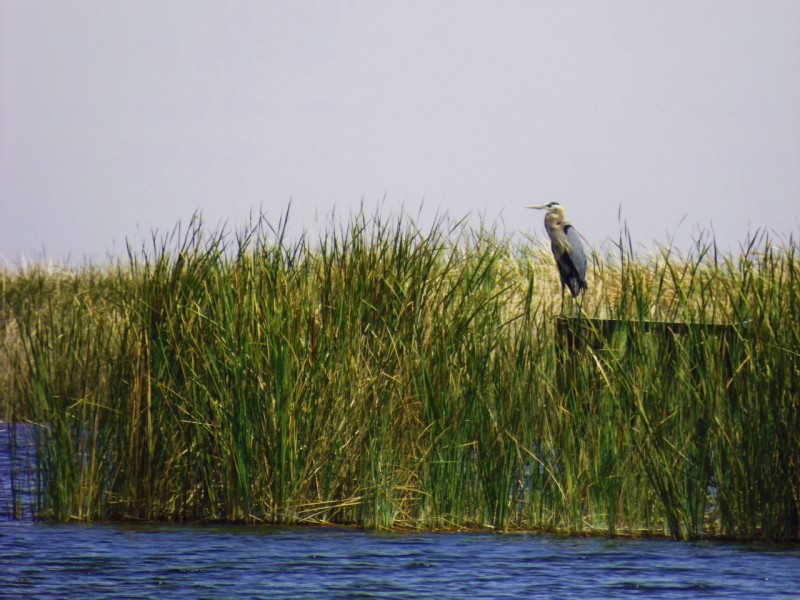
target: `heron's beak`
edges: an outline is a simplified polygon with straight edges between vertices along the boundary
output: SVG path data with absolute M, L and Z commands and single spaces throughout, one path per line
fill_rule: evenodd
M 547 205 L 528 205 L 524 208 L 533 209 L 546 209 L 547 207 Z

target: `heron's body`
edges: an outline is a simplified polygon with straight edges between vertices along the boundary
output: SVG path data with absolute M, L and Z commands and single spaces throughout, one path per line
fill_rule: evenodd
M 564 288 L 568 287 L 573 297 L 577 297 L 580 293 L 586 289 L 586 257 L 578 233 L 570 223 L 564 219 L 564 209 L 556 201 L 545 205 L 530 206 L 526 208 L 547 209 L 544 221 L 546 231 L 551 241 L 551 247 L 561 279 L 563 298 Z

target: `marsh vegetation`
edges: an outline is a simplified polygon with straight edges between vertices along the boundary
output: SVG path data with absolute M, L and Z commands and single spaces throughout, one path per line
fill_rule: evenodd
M 33 440 L 35 458 L 28 475 L 12 474 L 33 492 L 35 517 L 50 519 L 113 519 L 354 524 L 371 528 L 482 528 L 782 540 L 800 535 L 800 267 L 794 241 L 774 245 L 766 235 L 754 236 L 735 255 L 718 253 L 712 240 L 700 240 L 687 255 L 665 247 L 645 256 L 635 253 L 624 233 L 609 254 L 591 256 L 583 316 L 629 323 L 590 344 L 564 345 L 555 334 L 561 287 L 548 247 L 516 243 L 493 231 L 442 220 L 421 231 L 410 218 L 356 215 L 316 238 L 287 239 L 284 219 L 272 224 L 262 217 L 242 231 L 206 230 L 198 219 L 137 249 L 115 265 L 53 271 L 40 266 L 3 272 L 0 284 L 0 416 Z M 654 335 L 635 326 L 652 320 L 688 324 L 679 335 Z M 725 335 L 715 334 L 708 324 L 725 324 Z

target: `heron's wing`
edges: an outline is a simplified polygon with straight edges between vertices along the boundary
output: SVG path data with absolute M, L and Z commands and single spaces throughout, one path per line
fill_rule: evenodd
M 572 263 L 578 275 L 583 286 L 585 286 L 587 263 L 586 256 L 578 233 L 571 224 L 566 224 L 564 229 L 569 245 L 569 252 Z
M 566 243 L 558 244 L 553 243 L 553 251 L 561 278 L 562 284 L 568 286 L 574 298 L 585 288 L 586 258 L 578 233 L 571 225 L 565 224 L 563 230 Z

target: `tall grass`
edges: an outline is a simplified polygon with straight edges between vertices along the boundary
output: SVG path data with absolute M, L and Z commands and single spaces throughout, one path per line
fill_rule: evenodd
M 116 266 L 53 273 L 39 267 L 2 274 L 2 394 L 4 419 L 35 436 L 35 516 L 50 519 L 213 520 L 282 523 L 347 523 L 376 528 L 488 528 L 781 540 L 798 538 L 800 530 L 800 342 L 798 260 L 794 241 L 776 247 L 765 235 L 754 237 L 737 255 L 723 255 L 703 239 L 684 257 L 665 247 L 651 256 L 637 256 L 624 233 L 609 256 L 594 255 L 579 334 L 594 341 L 569 346 L 558 338 L 555 317 L 561 312 L 557 274 L 545 246 L 521 247 L 491 231 L 440 220 L 423 232 L 407 216 L 385 219 L 360 213 L 316 238 L 287 239 L 285 218 L 273 225 L 262 217 L 240 232 L 207 231 L 198 220 L 127 254 Z M 650 321 L 690 324 L 675 334 L 647 330 Z M 603 335 L 590 334 L 599 316 L 616 325 Z

